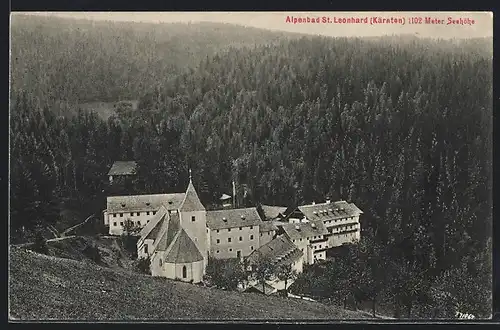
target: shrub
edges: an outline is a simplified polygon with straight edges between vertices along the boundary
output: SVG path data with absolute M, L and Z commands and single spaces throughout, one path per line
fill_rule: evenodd
M 136 264 L 136 268 L 140 273 L 144 274 L 151 275 L 150 264 L 150 258 L 148 257 L 146 258 L 140 258 L 138 259 Z
M 101 256 L 100 251 L 98 247 L 92 244 L 93 245 L 88 245 L 83 251 L 84 254 L 90 259 L 96 263 L 100 263 L 102 259 Z
M 42 232 L 37 231 L 35 235 L 35 239 L 32 248 L 33 251 L 44 254 L 49 254 L 49 251 L 46 239 L 45 239 L 41 233 Z

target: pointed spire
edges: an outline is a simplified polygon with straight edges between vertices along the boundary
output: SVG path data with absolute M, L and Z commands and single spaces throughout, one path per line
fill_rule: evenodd
M 192 182 L 192 178 L 191 169 L 189 170 L 190 176 L 190 178 L 188 186 L 185 194 L 184 199 L 179 208 L 180 211 L 188 211 L 201 210 L 205 210 L 205 208 L 199 199 L 198 195 L 196 191 Z

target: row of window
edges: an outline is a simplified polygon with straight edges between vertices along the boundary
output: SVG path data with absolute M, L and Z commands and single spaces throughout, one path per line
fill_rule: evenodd
M 227 228 L 227 232 L 231 232 L 231 228 Z M 216 233 L 220 233 L 220 230 L 218 229 L 217 228 Z M 242 229 L 243 231 L 243 227 L 239 227 L 240 232 Z M 250 230 L 254 229 L 253 228 L 253 226 L 250 226 Z M 224 230 L 223 228 L 222 230 Z M 194 219 L 194 216 L 193 217 Z
M 349 226 L 345 226 L 337 228 L 333 228 L 333 231 L 331 232 L 335 232 L 336 231 L 340 233 L 340 232 L 347 231 L 355 229 L 357 229 L 357 226 L 355 225 L 347 225 Z
M 113 226 L 116 226 L 114 227 L 118 226 L 118 224 L 115 220 L 115 222 L 113 222 Z M 136 222 L 139 227 L 141 225 L 140 221 L 138 221 Z M 119 222 L 119 225 L 122 226 L 124 225 L 124 222 Z M 148 224 L 150 220 L 147 220 L 147 222 Z M 131 222 L 134 224 L 134 223 L 132 220 Z
M 229 244 L 230 243 L 232 242 L 232 238 L 230 236 L 227 240 Z M 254 239 L 254 235 L 250 235 L 250 240 L 253 240 Z M 239 238 L 239 241 L 243 241 L 243 237 L 241 235 Z M 220 244 L 220 239 L 218 239 L 216 240 L 217 244 Z
M 343 221 L 350 220 L 354 220 L 354 217 L 348 217 L 346 218 L 342 218 L 333 220 L 329 220 L 324 222 L 326 224 L 337 223 L 338 221 L 342 222 Z
M 131 217 L 136 216 L 141 216 L 141 213 L 143 212 L 131 212 L 129 213 Z M 124 213 L 112 213 L 113 217 L 116 218 L 117 216 L 122 217 L 124 216 Z M 146 215 L 150 215 L 152 212 L 152 215 L 155 215 L 156 213 L 156 211 L 145 211 Z
M 231 252 L 234 250 L 231 248 L 229 248 L 228 251 Z M 220 252 L 220 250 L 216 250 L 216 253 L 219 254 Z M 251 248 L 249 249 L 254 250 L 254 247 L 252 246 L 249 247 Z M 242 252 L 239 250 L 236 252 L 239 254 Z

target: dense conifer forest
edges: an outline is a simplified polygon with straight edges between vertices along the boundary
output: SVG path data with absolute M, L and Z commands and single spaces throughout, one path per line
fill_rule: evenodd
M 390 37 L 363 39 L 313 37 L 283 37 L 270 32 L 240 28 L 230 37 L 227 26 L 193 24 L 189 29 L 173 25 L 168 35 L 150 25 L 84 22 L 73 30 L 22 18 L 12 25 L 11 156 L 10 227 L 12 238 L 20 241 L 34 228 L 59 221 L 60 209 L 69 204 L 100 214 L 108 192 L 106 173 L 114 160 L 138 160 L 139 174 L 132 193 L 151 193 L 184 191 L 190 167 L 193 172 L 193 180 L 205 205 L 215 204 L 222 193 L 231 193 L 231 180 L 236 180 L 240 204 L 297 205 L 330 198 L 352 201 L 363 211 L 361 244 L 350 249 L 352 262 L 337 262 L 318 273 L 314 282 L 304 274 L 296 284 L 305 292 L 318 292 L 341 303 L 349 295 L 358 300 L 391 301 L 396 316 L 425 317 L 453 317 L 456 309 L 487 318 L 491 312 L 492 135 L 492 39 L 456 41 Z M 138 110 L 121 109 L 105 122 L 94 113 L 72 108 L 73 116 L 61 116 L 52 109 L 55 101 L 111 101 L 139 98 Z

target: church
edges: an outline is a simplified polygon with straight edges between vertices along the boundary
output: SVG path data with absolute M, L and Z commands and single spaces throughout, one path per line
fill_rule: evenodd
M 110 235 L 122 235 L 129 224 L 140 232 L 137 244 L 137 253 L 139 258 L 150 258 L 150 274 L 193 283 L 202 282 L 209 256 L 217 259 L 244 258 L 255 259 L 256 255 L 269 257 L 277 262 L 289 262 L 301 272 L 303 264 L 310 264 L 326 258 L 326 249 L 344 243 L 359 240 L 359 216 L 362 212 L 353 204 L 344 204 L 342 216 L 338 212 L 328 217 L 315 218 L 319 213 L 314 210 L 318 207 L 329 210 L 324 206 L 289 208 L 291 212 L 285 212 L 286 207 L 263 207 L 264 214 L 271 210 L 279 210 L 279 217 L 265 214 L 263 220 L 256 207 L 242 208 L 227 208 L 207 211 L 200 200 L 193 183 L 190 170 L 189 182 L 184 193 L 119 196 L 107 196 L 107 208 L 103 211 L 104 223 L 108 226 Z M 339 219 L 334 225 L 344 225 L 343 217 L 357 224 L 355 234 L 341 241 L 331 239 L 330 217 Z M 330 209 L 335 204 L 327 202 Z

